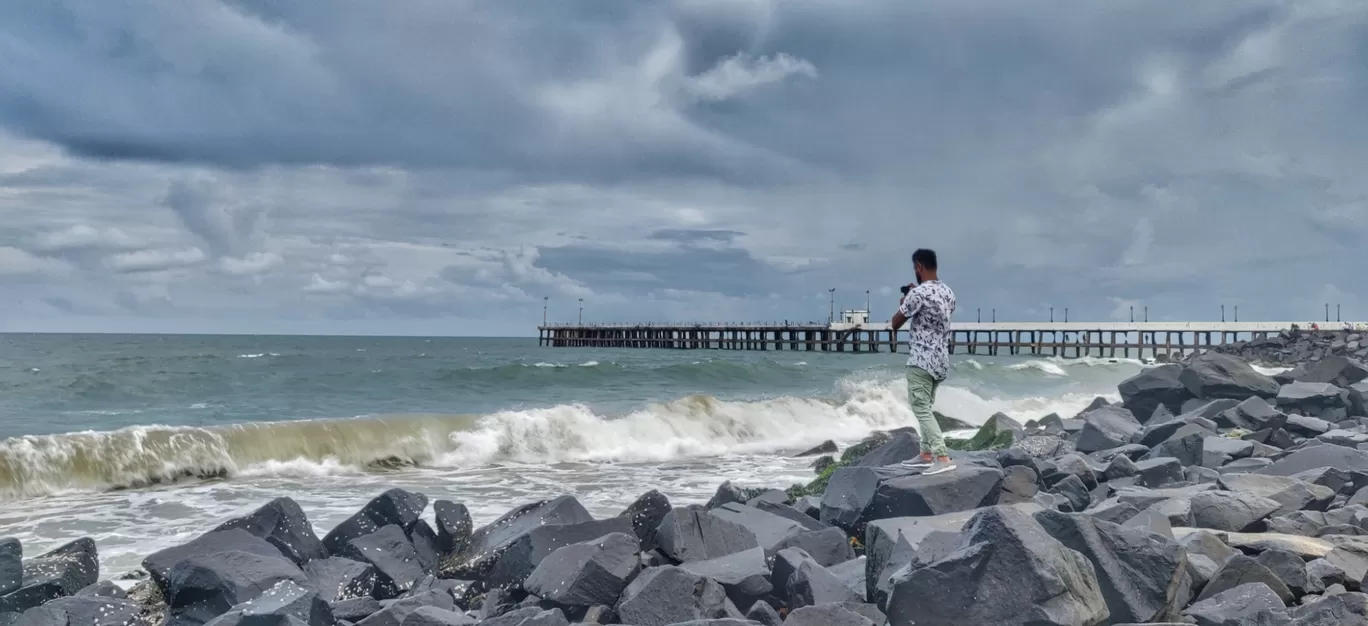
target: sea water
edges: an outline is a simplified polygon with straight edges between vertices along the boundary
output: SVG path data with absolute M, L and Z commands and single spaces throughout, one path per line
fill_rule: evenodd
M 520 504 L 559 494 L 573 494 L 597 516 L 615 515 L 646 490 L 658 489 L 678 504 L 706 502 L 721 481 L 780 488 L 812 479 L 811 460 L 792 454 L 828 439 L 849 443 L 875 430 L 914 425 L 902 376 L 905 355 L 539 347 L 534 339 L 212 336 L 0 335 L 0 536 L 18 536 L 30 556 L 83 535 L 96 539 L 106 578 L 136 568 L 147 553 L 188 540 L 279 496 L 294 497 L 322 535 L 382 490 L 396 486 L 467 504 L 479 525 Z M 958 356 L 937 400 L 938 411 L 975 425 L 1000 411 L 1022 421 L 1054 413 L 1071 417 L 1099 395 L 1116 400 L 1116 384 L 1143 368 L 1130 360 Z

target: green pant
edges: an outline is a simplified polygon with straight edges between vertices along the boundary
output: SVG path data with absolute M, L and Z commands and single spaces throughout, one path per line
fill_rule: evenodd
M 909 400 L 911 408 L 919 423 L 923 452 L 929 452 L 937 457 L 949 455 L 940 428 L 934 414 L 933 408 L 939 383 L 932 375 L 919 367 L 908 367 L 906 376 Z

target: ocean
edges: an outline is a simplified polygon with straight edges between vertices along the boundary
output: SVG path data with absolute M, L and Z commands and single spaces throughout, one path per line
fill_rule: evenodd
M 914 425 L 901 375 L 905 355 L 786 352 L 745 352 L 539 347 L 535 339 L 228 336 L 0 335 L 0 535 L 20 538 L 31 555 L 84 535 L 96 539 L 105 577 L 133 570 L 149 552 L 192 539 L 222 522 L 286 494 L 299 502 L 321 535 L 385 488 L 396 486 L 467 504 L 477 524 L 491 521 L 516 505 L 558 494 L 573 494 L 597 516 L 615 515 L 647 489 L 659 489 L 676 504 L 704 503 L 722 481 L 781 488 L 811 480 L 810 459 L 791 455 L 828 439 L 849 443 L 874 430 Z M 1022 421 L 1057 412 L 1069 418 L 1098 396 L 1116 399 L 1116 384 L 1141 370 L 1141 363 L 1119 359 L 1068 360 L 958 356 L 936 406 L 945 414 L 977 425 L 999 410 Z

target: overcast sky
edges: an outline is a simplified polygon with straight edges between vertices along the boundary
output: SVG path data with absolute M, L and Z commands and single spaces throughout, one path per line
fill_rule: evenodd
M 1071 320 L 1124 319 L 1148 305 L 1151 319 L 1219 319 L 1221 304 L 1240 306 L 1242 320 L 1314 319 L 1341 303 L 1345 318 L 1368 319 L 1368 4 L 1361 0 L 1029 2 L 870 0 L 493 1 L 49 0 L 0 3 L 0 330 L 527 335 L 534 332 L 548 296 L 551 321 L 574 321 L 582 297 L 585 321 L 825 319 L 832 286 L 842 307 L 861 307 L 872 289 L 876 318 L 891 314 L 898 285 L 911 281 L 910 252 L 920 246 L 938 250 L 943 278 L 957 291 L 962 322 L 996 307 L 998 319 L 1042 319 L 1069 306 Z

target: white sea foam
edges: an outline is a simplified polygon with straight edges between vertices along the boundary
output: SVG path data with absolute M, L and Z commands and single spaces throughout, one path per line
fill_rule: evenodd
M 1031 360 L 1026 362 L 1009 365 L 1007 369 L 1018 371 L 1028 369 L 1033 369 L 1038 370 L 1048 375 L 1064 377 L 1069 375 L 1060 365 L 1053 362 L 1041 360 Z
M 1270 367 L 1251 364 L 1251 367 L 1257 372 L 1266 376 L 1274 376 L 1291 370 L 1293 368 L 1287 367 Z

